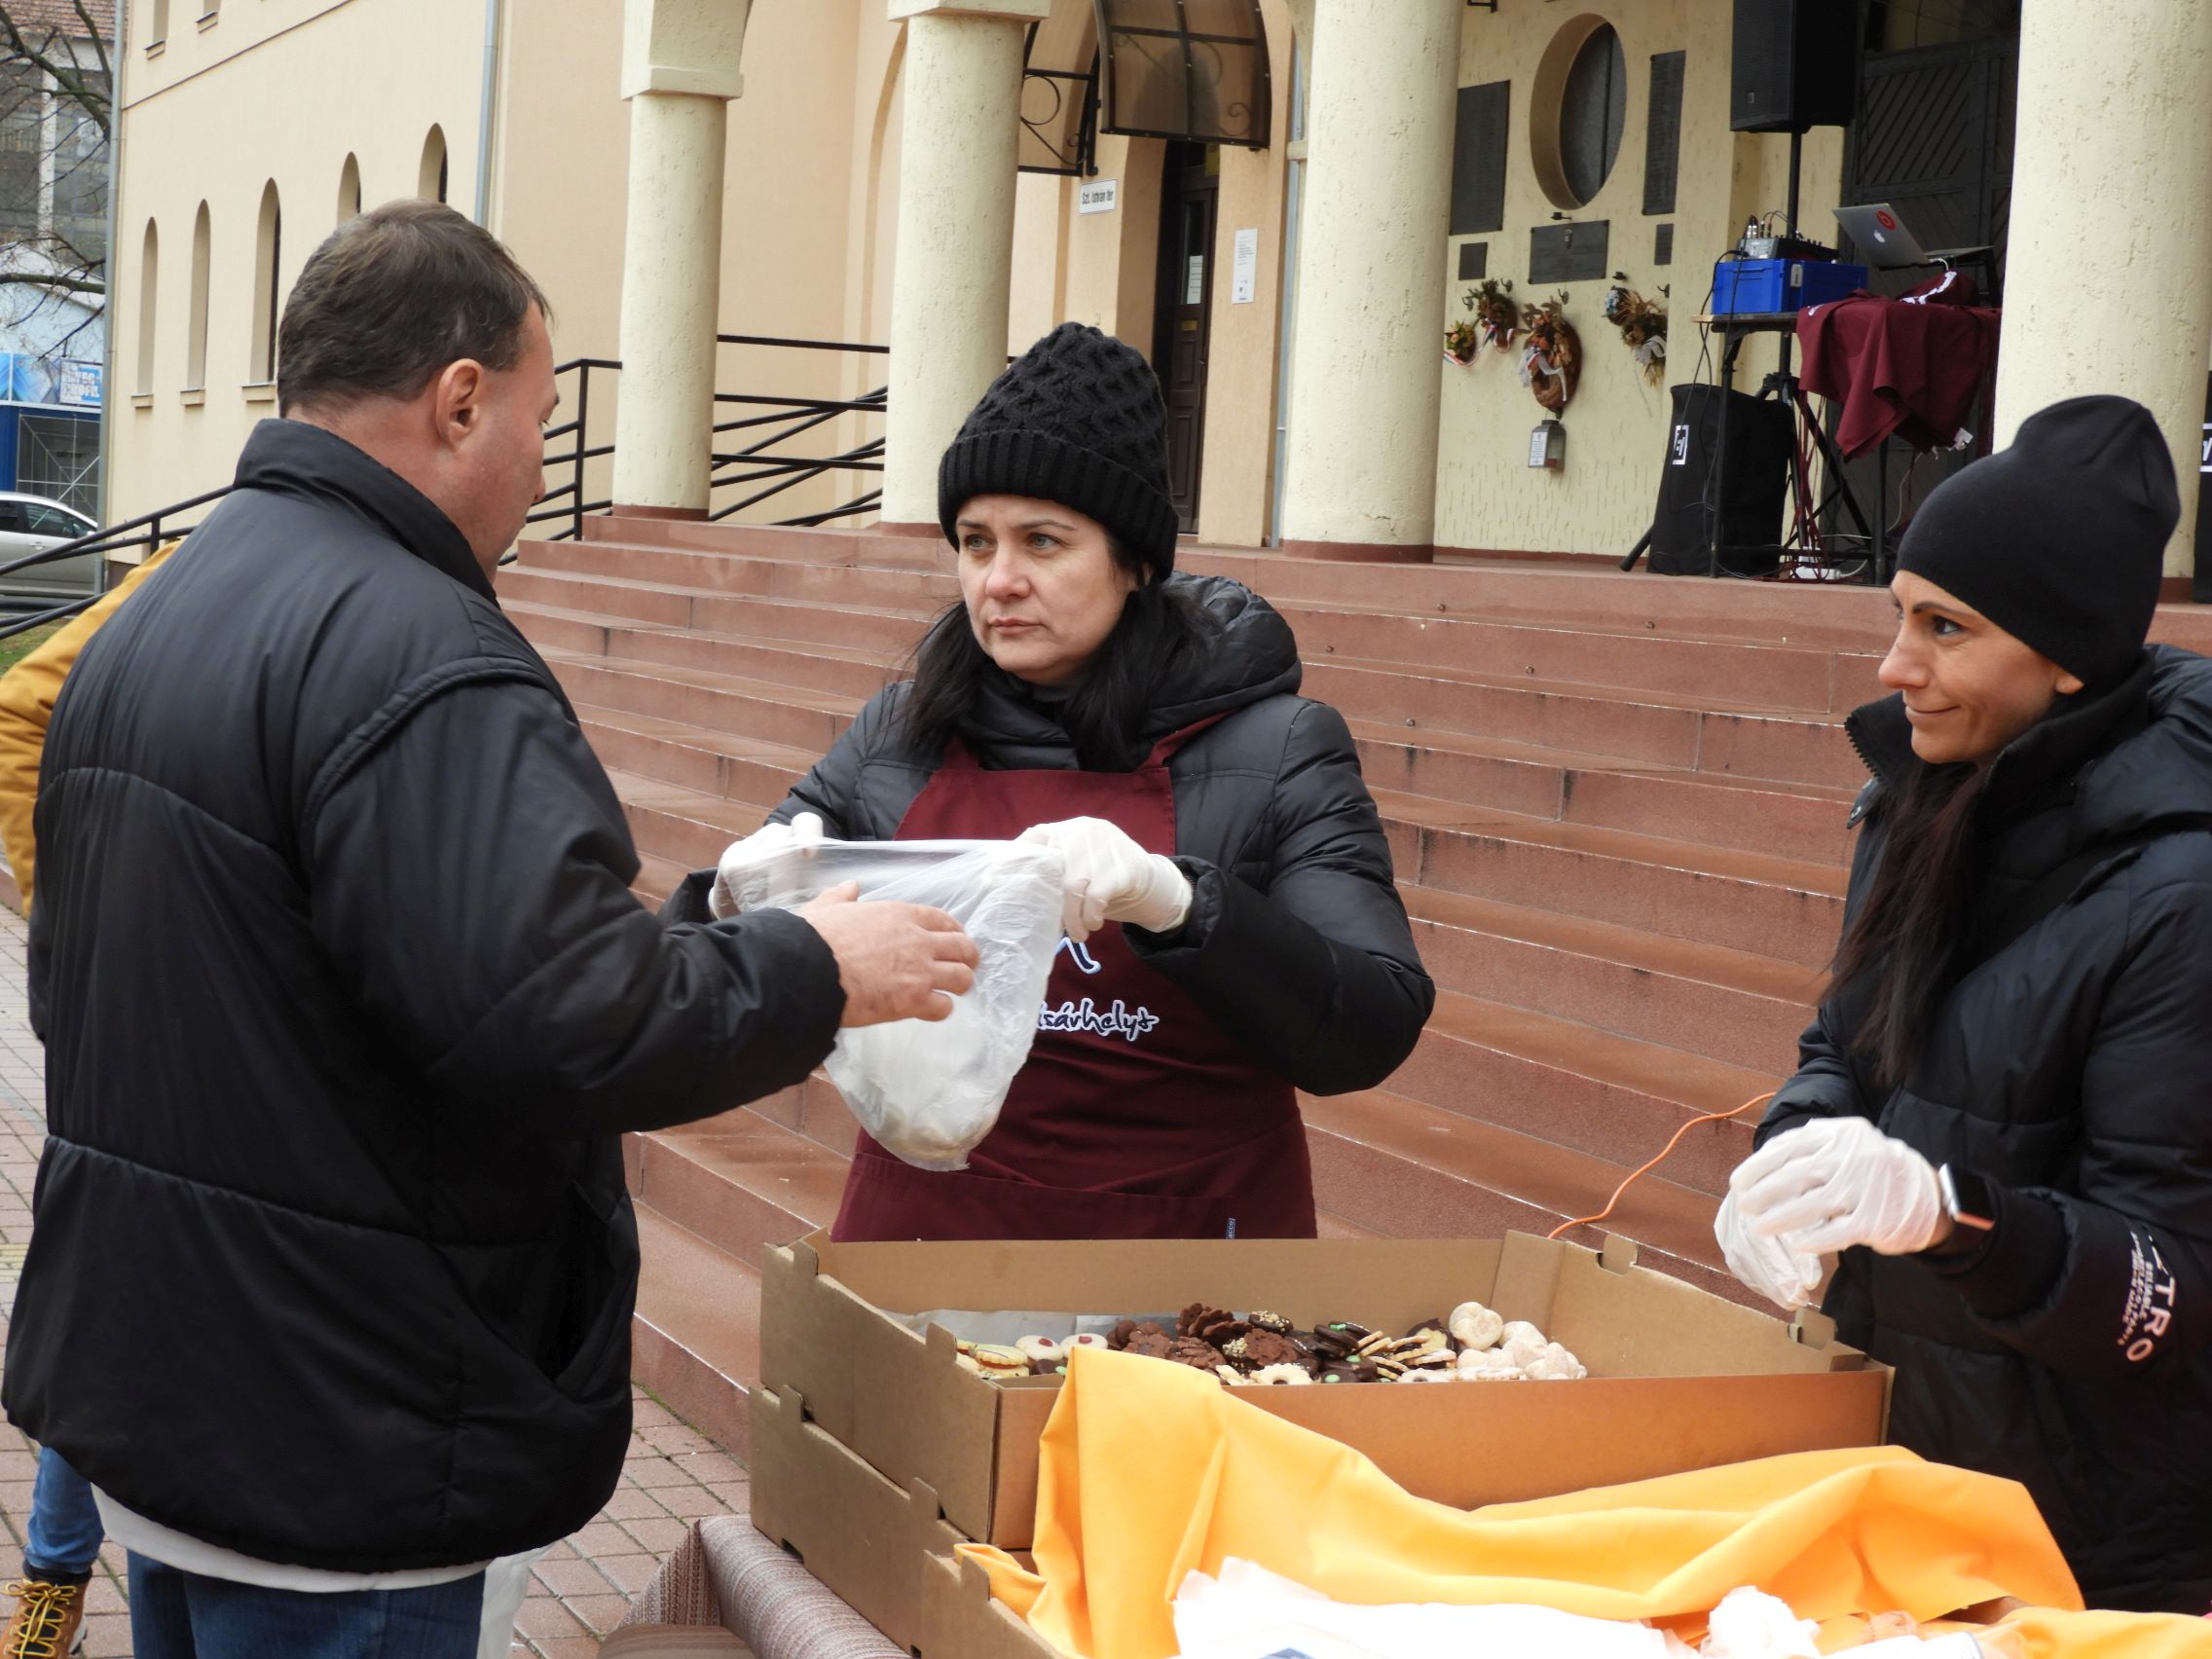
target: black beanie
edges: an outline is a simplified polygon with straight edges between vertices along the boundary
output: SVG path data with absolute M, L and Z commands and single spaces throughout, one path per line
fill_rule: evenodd
M 2165 550 L 2181 510 L 2170 451 L 2150 411 L 2126 397 L 2099 395 L 2068 399 L 2037 412 L 2020 426 L 2009 448 L 1965 468 L 1932 492 L 1904 534 L 1898 567 L 1936 584 L 2093 688 L 2119 679 L 2131 667 L 2146 641 L 2158 598 Z
M 1104 526 L 1128 553 L 1150 565 L 1156 580 L 1172 571 L 1179 519 L 1168 494 L 1164 408 L 1157 377 L 1142 353 L 1092 327 L 1067 321 L 1043 338 L 991 385 L 942 457 L 940 471 L 940 518 L 946 539 L 958 545 L 956 523 L 961 506 L 977 495 L 1006 494 L 1053 501 L 1083 513 Z

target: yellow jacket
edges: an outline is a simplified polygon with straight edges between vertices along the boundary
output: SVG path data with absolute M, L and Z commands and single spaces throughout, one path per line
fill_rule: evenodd
M 157 550 L 124 579 L 0 677 L 0 842 L 17 879 L 25 912 L 31 903 L 35 853 L 34 811 L 43 748 L 52 711 L 65 679 L 85 644 L 179 543 L 173 541 Z

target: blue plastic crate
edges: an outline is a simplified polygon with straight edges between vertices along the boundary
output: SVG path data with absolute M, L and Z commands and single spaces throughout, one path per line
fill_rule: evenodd
M 1864 285 L 1868 274 L 1864 265 L 1815 261 L 1768 259 L 1764 260 L 1722 260 L 1714 268 L 1713 313 L 1771 313 L 1794 311 L 1845 297 Z

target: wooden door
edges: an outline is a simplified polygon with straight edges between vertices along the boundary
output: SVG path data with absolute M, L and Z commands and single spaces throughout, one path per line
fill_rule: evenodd
M 1169 144 L 1163 180 L 1154 361 L 1165 400 L 1170 493 L 1183 534 L 1196 533 L 1198 510 L 1218 197 L 1217 151 L 1197 144 Z

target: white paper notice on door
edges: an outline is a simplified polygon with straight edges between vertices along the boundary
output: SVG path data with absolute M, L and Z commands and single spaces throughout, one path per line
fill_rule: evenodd
M 1118 210 L 1118 179 L 1095 179 L 1079 184 L 1078 214 L 1091 214 Z
M 1198 305 L 1203 303 L 1204 289 L 1205 259 L 1203 255 L 1191 255 L 1187 260 L 1187 278 L 1184 304 L 1189 305 Z
M 1257 228 L 1242 228 L 1235 231 L 1234 242 L 1232 304 L 1250 304 L 1255 302 L 1259 233 Z

